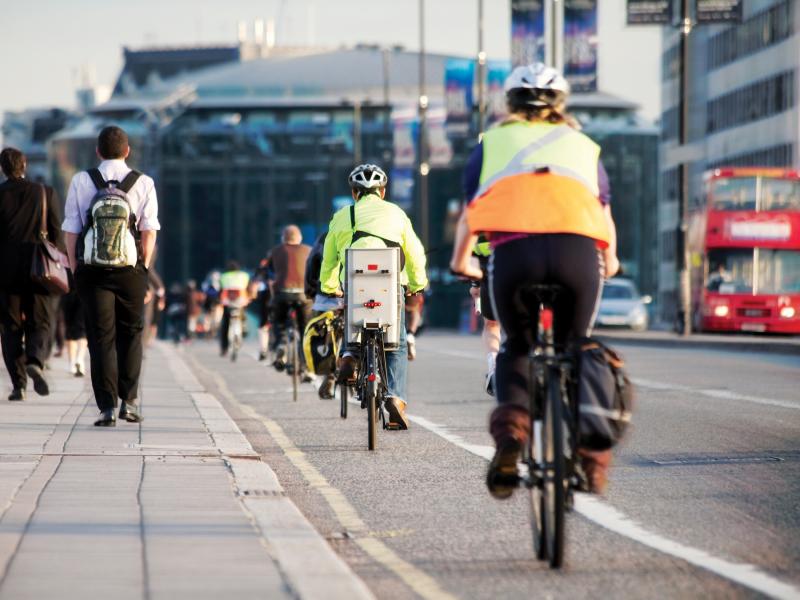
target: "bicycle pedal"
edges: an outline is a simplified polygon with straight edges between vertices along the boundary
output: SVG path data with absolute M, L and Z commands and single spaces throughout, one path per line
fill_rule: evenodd
M 402 428 L 401 424 L 395 423 L 387 423 L 384 425 L 384 429 L 389 430 L 401 430 Z

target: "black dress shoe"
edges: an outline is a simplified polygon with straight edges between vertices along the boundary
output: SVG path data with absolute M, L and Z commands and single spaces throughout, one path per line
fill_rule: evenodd
M 26 371 L 29 377 L 33 380 L 34 389 L 38 395 L 47 396 L 49 393 L 49 386 L 43 372 L 42 368 L 35 364 L 31 363 L 26 366 Z
M 139 423 L 143 421 L 143 418 L 139 412 L 138 407 L 135 402 L 123 402 L 120 407 L 119 414 L 119 419 L 132 423 Z
M 94 423 L 94 426 L 99 427 L 114 427 L 116 424 L 116 418 L 113 409 L 108 409 L 101 411 L 100 416 Z
M 8 401 L 21 401 L 25 400 L 26 394 L 24 388 L 14 388 L 12 392 L 8 397 Z

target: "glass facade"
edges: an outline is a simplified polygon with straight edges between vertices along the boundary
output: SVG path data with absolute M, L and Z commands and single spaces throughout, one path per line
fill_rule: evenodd
M 730 128 L 736 127 L 781 113 L 794 107 L 796 102 L 795 91 L 795 71 L 786 71 L 739 88 L 725 94 L 708 102 L 707 113 L 707 132 L 712 133 Z

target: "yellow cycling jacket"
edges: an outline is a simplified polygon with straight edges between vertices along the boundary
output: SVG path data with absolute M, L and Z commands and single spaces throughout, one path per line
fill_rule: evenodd
M 363 248 L 386 247 L 385 240 L 395 243 L 400 247 L 405 256 L 405 265 L 401 274 L 401 283 L 408 286 L 410 292 L 415 292 L 424 288 L 428 282 L 425 269 L 426 263 L 425 251 L 421 242 L 415 233 L 409 218 L 401 208 L 383 199 L 378 194 L 370 194 L 359 199 L 355 205 L 355 229 L 351 223 L 350 207 L 346 207 L 336 212 L 330 223 L 323 251 L 323 259 L 320 274 L 321 292 L 333 295 L 339 288 L 344 278 L 343 266 L 345 261 L 345 253 L 348 248 Z M 353 242 L 354 231 L 364 232 L 376 237 L 364 237 Z

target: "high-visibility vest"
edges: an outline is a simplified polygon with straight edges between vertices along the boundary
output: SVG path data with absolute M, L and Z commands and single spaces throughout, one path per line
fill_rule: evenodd
M 569 233 L 582 235 L 595 239 L 601 247 L 607 246 L 610 238 L 603 210 L 598 198 L 599 194 L 598 178 L 599 146 L 582 133 L 565 125 L 524 122 L 520 121 L 507 124 L 486 132 L 483 138 L 483 162 L 478 193 L 467 209 L 467 220 L 471 233 L 515 232 L 540 234 L 553 233 Z
M 249 275 L 243 271 L 229 271 L 222 274 L 220 280 L 221 288 L 223 289 L 246 290 L 249 284 Z

